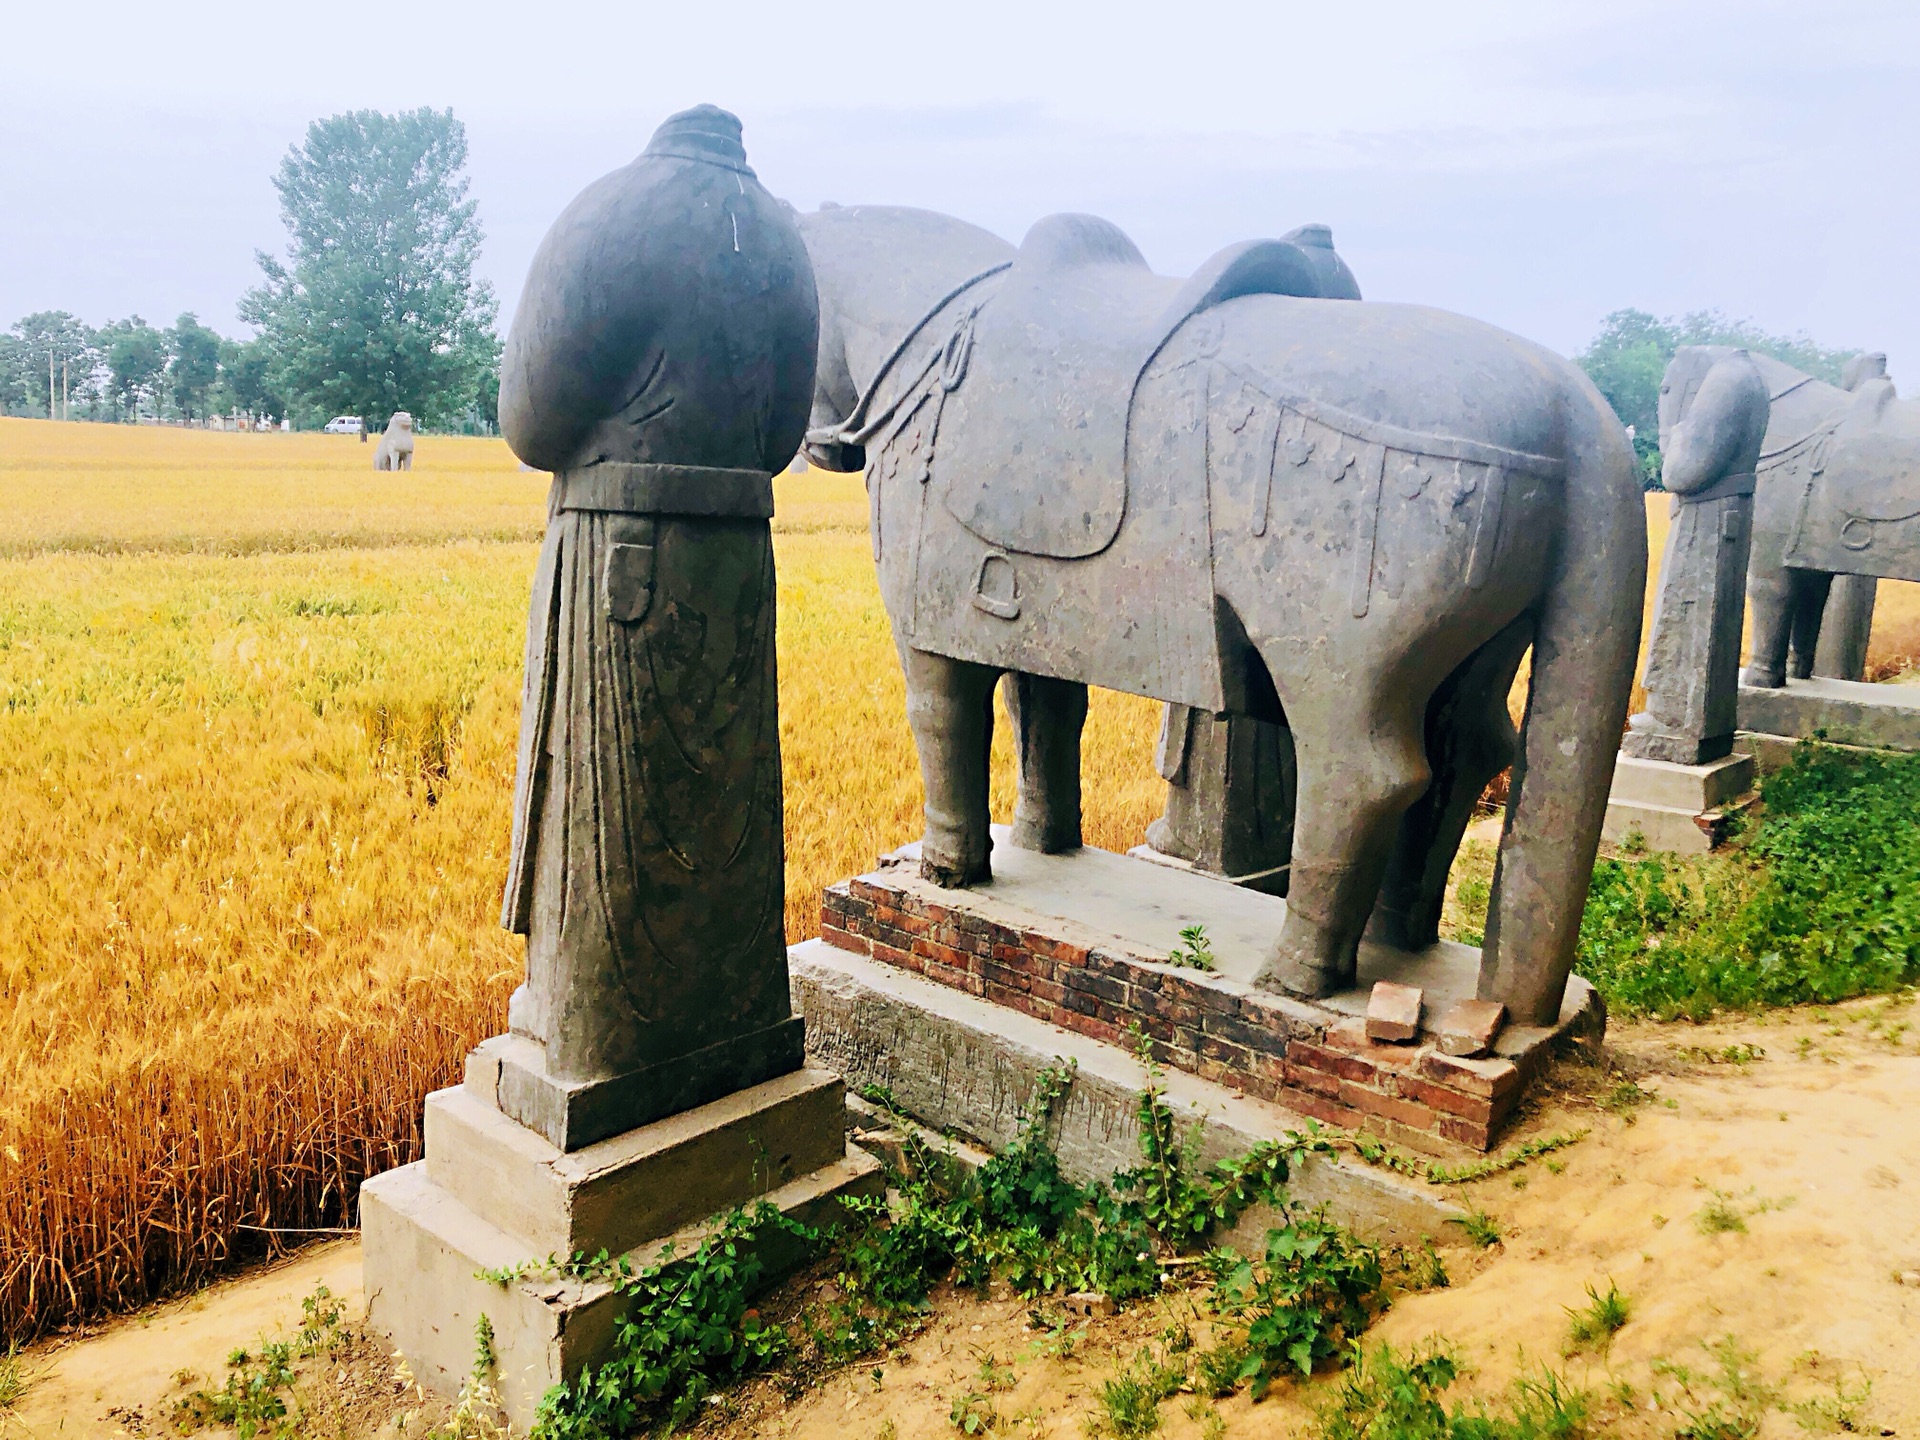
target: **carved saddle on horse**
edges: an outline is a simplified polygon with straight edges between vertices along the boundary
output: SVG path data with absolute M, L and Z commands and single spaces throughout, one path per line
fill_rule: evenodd
M 1251 295 L 1323 296 L 1323 265 L 1289 240 L 1248 241 L 1223 250 L 1186 281 L 1155 275 L 1126 234 L 1094 216 L 1058 215 L 1036 223 L 1013 259 L 960 285 L 902 339 L 846 423 L 811 439 L 866 447 L 875 554 L 890 615 L 914 648 L 1035 674 L 1056 675 L 1220 712 L 1234 695 L 1212 592 L 1212 490 L 1258 495 L 1252 533 L 1263 534 L 1274 469 L 1295 466 L 1330 486 L 1354 473 L 1379 502 L 1384 464 L 1388 452 L 1449 462 L 1458 505 L 1485 489 L 1474 513 L 1497 534 L 1501 467 L 1559 478 L 1559 461 L 1447 436 L 1417 434 L 1299 396 L 1221 356 L 1220 306 Z M 1364 576 L 1354 578 L 1354 614 L 1364 616 L 1373 585 L 1371 536 Z

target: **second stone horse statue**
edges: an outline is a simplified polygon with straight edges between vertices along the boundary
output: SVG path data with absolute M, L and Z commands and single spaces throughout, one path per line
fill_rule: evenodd
M 1512 742 L 1504 701 L 1522 655 L 1533 646 L 1531 692 L 1496 874 L 1478 990 L 1528 1025 L 1558 1018 L 1638 651 L 1646 556 L 1644 510 L 1630 444 L 1605 402 L 1571 363 L 1492 327 L 1423 307 L 1319 299 L 1310 257 L 1283 240 L 1231 246 L 1185 282 L 1154 275 L 1126 235 L 1092 216 L 1055 216 L 1037 223 L 1018 249 L 967 223 L 917 210 L 855 206 L 800 217 L 820 289 L 821 341 L 808 458 L 830 469 L 866 468 L 880 583 L 902 657 L 926 794 L 925 874 L 950 886 L 990 877 L 987 761 L 995 683 L 1009 674 L 1021 777 L 1013 843 L 1052 852 L 1080 844 L 1079 749 L 1089 684 L 1286 723 L 1295 739 L 1298 791 L 1287 915 L 1258 983 L 1313 996 L 1351 986 L 1362 931 L 1411 949 L 1431 943 L 1450 863 L 1478 795 Z

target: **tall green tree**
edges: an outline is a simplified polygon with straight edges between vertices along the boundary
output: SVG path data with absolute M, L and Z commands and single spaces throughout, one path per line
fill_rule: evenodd
M 101 328 L 99 342 L 106 370 L 106 392 L 117 418 L 136 419 L 143 401 L 157 413 L 168 359 L 167 337 L 136 314 Z
M 13 325 L 13 332 L 26 351 L 25 383 L 30 411 L 42 416 L 49 415 L 49 353 L 52 357 L 51 398 L 58 399 L 64 387 L 69 402 L 81 403 L 93 393 L 94 371 L 98 362 L 94 332 L 78 318 L 65 311 L 44 311 L 25 316 Z
M 0 415 L 28 413 L 28 398 L 27 371 L 30 361 L 26 343 L 12 332 L 0 332 Z
M 167 378 L 175 405 L 186 419 L 204 418 L 208 411 L 209 398 L 219 378 L 221 337 L 198 321 L 197 316 L 189 312 L 179 316 L 174 327 L 167 334 Z
M 498 308 L 490 286 L 472 275 L 482 235 L 465 172 L 468 151 L 464 128 L 451 112 L 424 108 L 391 116 L 365 109 L 316 121 L 283 161 L 274 181 L 290 240 L 286 258 L 258 255 L 265 280 L 242 300 L 241 317 L 256 327 L 272 358 L 272 379 L 302 422 L 337 413 L 360 414 L 376 429 L 395 410 L 406 409 L 428 424 L 443 423 L 478 403 L 483 377 L 497 367 L 500 343 L 494 331 Z
M 1622 421 L 1634 429 L 1634 442 L 1649 488 L 1657 488 L 1660 469 L 1658 442 L 1658 394 L 1665 368 L 1678 348 L 1687 345 L 1729 345 L 1769 355 L 1818 378 L 1838 383 L 1844 363 L 1858 351 L 1823 348 L 1804 333 L 1777 336 L 1746 320 L 1733 320 L 1717 310 L 1696 311 L 1679 318 L 1661 318 L 1630 307 L 1605 316 L 1600 332 L 1576 358 Z
M 273 358 L 264 339 L 249 341 L 221 340 L 218 408 L 230 406 L 258 417 L 280 418 L 286 414 L 286 405 L 272 378 Z

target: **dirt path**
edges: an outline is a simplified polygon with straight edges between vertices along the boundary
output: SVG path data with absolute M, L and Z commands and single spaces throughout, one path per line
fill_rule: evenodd
M 1495 1393 L 1515 1374 L 1547 1363 L 1592 1393 L 1595 1434 L 1670 1438 L 1711 1405 L 1760 1410 L 1762 1437 L 1819 1433 L 1843 1417 L 1865 1433 L 1920 1435 L 1920 1287 L 1897 1278 L 1920 1269 L 1920 1103 L 1920 1014 L 1907 1001 L 1874 1001 L 1775 1019 L 1699 1026 L 1615 1026 L 1613 1053 L 1649 1098 L 1616 1113 L 1598 1107 L 1621 1077 L 1569 1074 L 1569 1089 L 1524 1122 L 1522 1135 L 1588 1127 L 1587 1139 L 1520 1170 L 1461 1187 L 1461 1197 L 1496 1219 L 1504 1238 L 1487 1251 L 1449 1240 L 1450 1287 L 1403 1297 L 1368 1337 L 1405 1346 L 1443 1335 L 1474 1371 L 1459 1392 Z M 992 1408 L 1001 1435 L 1080 1436 L 1100 1385 L 1145 1347 L 1162 1354 L 1182 1326 L 1204 1347 L 1209 1319 L 1192 1298 L 1178 1295 L 1087 1327 L 1067 1357 L 1012 1298 L 944 1297 L 932 1326 L 902 1351 L 788 1401 L 775 1380 L 729 1395 L 705 1427 L 713 1433 L 839 1440 L 952 1436 L 955 1399 Z M 181 1369 L 218 1381 L 227 1351 L 299 1321 L 299 1299 L 322 1282 L 358 1312 L 358 1247 L 350 1242 L 326 1246 L 31 1358 L 43 1371 L 16 1418 L 16 1429 L 38 1436 L 158 1435 Z M 1303 1390 L 1283 1383 L 1259 1406 L 1241 1396 L 1218 1404 L 1223 1433 L 1190 1395 L 1162 1404 L 1163 1435 L 1297 1436 L 1330 1388 L 1324 1379 Z M 393 1435 L 392 1418 L 419 1403 L 397 1389 L 390 1357 L 366 1344 L 326 1384 L 357 1387 L 364 1400 L 314 1435 Z M 1631 1318 L 1606 1352 L 1566 1356 L 1567 1308 L 1612 1283 L 1631 1301 Z

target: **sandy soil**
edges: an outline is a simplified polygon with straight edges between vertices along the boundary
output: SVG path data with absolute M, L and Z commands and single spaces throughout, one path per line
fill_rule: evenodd
M 1472 1369 L 1459 1394 L 1498 1392 L 1514 1374 L 1548 1364 L 1592 1393 L 1593 1434 L 1674 1437 L 1706 1406 L 1769 1390 L 1760 1435 L 1781 1437 L 1833 1429 L 1833 1406 L 1788 1411 L 1872 1386 L 1852 1422 L 1868 1434 L 1920 1434 L 1920 1288 L 1898 1277 L 1920 1269 L 1920 1106 L 1920 1009 L 1899 999 L 1705 1026 L 1615 1026 L 1610 1071 L 1568 1068 L 1515 1133 L 1524 1136 L 1587 1126 L 1587 1139 L 1516 1171 L 1459 1188 L 1462 1199 L 1498 1219 L 1504 1239 L 1483 1251 L 1446 1236 L 1450 1287 L 1402 1296 L 1368 1337 L 1404 1346 L 1443 1336 Z M 953 1436 L 953 1402 L 971 1394 L 996 1414 L 998 1435 L 1081 1435 L 1100 1384 L 1146 1348 L 1162 1354 L 1183 1325 L 1203 1347 L 1212 1333 L 1203 1299 L 1183 1294 L 1081 1327 L 1068 1357 L 1011 1297 L 942 1296 L 930 1328 L 899 1351 L 789 1397 L 777 1376 L 725 1397 L 702 1428 L 713 1435 L 835 1440 Z M 228 1350 L 299 1322 L 299 1298 L 321 1282 L 358 1307 L 358 1248 L 333 1244 L 29 1357 L 41 1376 L 11 1423 L 29 1435 L 159 1435 L 184 1369 L 218 1379 Z M 421 1434 L 430 1416 L 395 1377 L 392 1357 L 365 1340 L 306 1383 L 327 1401 L 300 1435 L 391 1436 L 402 1413 L 414 1413 L 404 1433 Z M 1301 1436 L 1330 1382 L 1302 1387 L 1282 1384 L 1259 1406 L 1242 1396 L 1218 1403 L 1222 1433 L 1196 1398 L 1181 1394 L 1162 1405 L 1163 1435 Z M 1632 1301 L 1631 1318 L 1607 1350 L 1567 1355 L 1567 1309 L 1612 1282 Z M 1710 1349 L 1729 1338 L 1750 1354 L 1745 1385 L 1729 1385 Z M 1604 1107 L 1629 1077 L 1649 1098 L 1618 1111 Z M 1715 1207 L 1745 1228 L 1710 1233 L 1700 1217 Z

